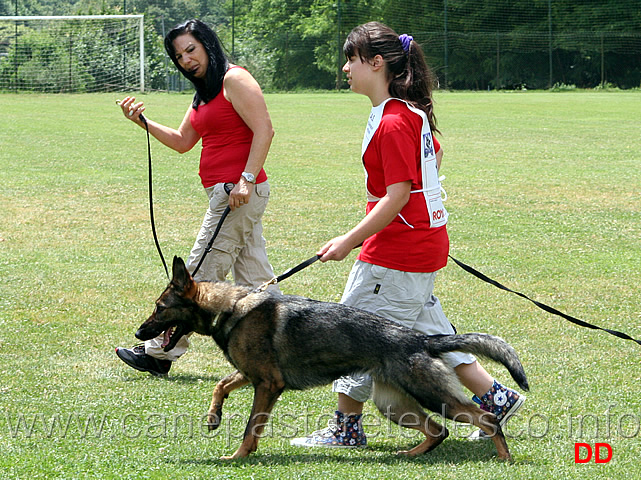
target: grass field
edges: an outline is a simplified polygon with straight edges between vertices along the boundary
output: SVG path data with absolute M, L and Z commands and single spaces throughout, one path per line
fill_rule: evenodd
M 113 347 L 133 345 L 135 328 L 148 316 L 166 281 L 148 226 L 145 132 L 124 119 L 114 101 L 118 95 L 4 95 L 0 96 L 0 419 L 0 478 L 181 478 L 404 478 L 617 479 L 631 476 L 641 454 L 641 346 L 601 332 L 580 328 L 540 310 L 524 300 L 479 281 L 452 263 L 439 275 L 436 290 L 451 321 L 463 332 L 480 331 L 502 336 L 519 351 L 532 388 L 522 415 L 508 425 L 513 464 L 498 462 L 492 442 L 471 443 L 464 438 L 470 427 L 448 423 L 452 436 L 435 451 L 415 459 L 396 458 L 396 450 L 414 445 L 419 438 L 385 424 L 369 403 L 366 407 L 370 448 L 364 451 L 299 450 L 289 446 L 289 438 L 322 427 L 336 405 L 329 387 L 283 394 L 256 455 L 230 463 L 218 458 L 237 449 L 253 394 L 247 387 L 229 398 L 222 427 L 211 435 L 202 426 L 214 383 L 232 370 L 210 338 L 194 337 L 192 351 L 173 366 L 170 378 L 162 381 L 128 368 L 114 355 Z M 640 91 L 628 92 L 437 93 L 436 111 L 442 135 L 452 255 L 512 288 L 584 320 L 641 338 L 641 197 Z M 366 98 L 351 93 L 329 94 L 273 94 L 266 97 L 277 133 L 266 165 L 274 191 L 264 221 L 270 259 L 278 274 L 311 256 L 327 240 L 358 222 L 364 209 L 363 172 L 359 159 L 362 134 L 369 108 Z M 153 142 L 157 228 L 165 257 L 187 256 L 204 212 L 205 198 L 197 176 L 198 149 L 181 156 Z M 339 301 L 354 254 L 342 263 L 316 264 L 282 283 L 282 291 L 328 301 Z M 146 94 L 147 117 L 177 126 L 191 99 L 183 95 Z M 609 463 L 574 464 L 575 442 L 611 444 L 613 455 Z M 485 363 L 493 375 L 511 385 L 504 369 Z

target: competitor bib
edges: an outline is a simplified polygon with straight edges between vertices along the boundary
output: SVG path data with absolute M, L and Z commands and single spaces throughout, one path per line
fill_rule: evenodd
M 393 99 L 403 102 L 412 112 L 420 116 L 422 120 L 421 141 L 421 157 L 422 189 L 410 191 L 414 194 L 423 193 L 429 215 L 430 228 L 435 228 L 446 225 L 448 217 L 441 194 L 442 190 L 439 178 L 431 130 L 426 115 L 423 111 L 412 106 L 406 101 L 399 99 Z M 394 98 L 389 98 L 377 106 L 372 108 L 364 135 L 362 146 L 362 155 L 364 155 L 370 142 L 378 128 L 382 119 L 384 108 L 387 102 Z M 368 191 L 367 195 L 368 201 L 374 202 L 381 199 L 374 196 Z

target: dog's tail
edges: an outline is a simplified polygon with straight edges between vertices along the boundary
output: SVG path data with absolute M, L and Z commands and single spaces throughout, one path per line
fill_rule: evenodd
M 429 353 L 435 356 L 448 352 L 457 351 L 468 353 L 487 358 L 496 362 L 503 364 L 507 369 L 514 380 L 524 390 L 529 390 L 529 386 L 525 372 L 516 352 L 509 344 L 502 339 L 498 337 L 486 334 L 476 333 L 467 333 L 469 334 L 445 335 L 438 335 L 430 336 L 426 343 Z

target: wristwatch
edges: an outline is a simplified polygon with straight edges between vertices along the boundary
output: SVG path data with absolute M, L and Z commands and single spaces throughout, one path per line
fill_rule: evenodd
M 251 183 L 255 183 L 255 177 L 252 173 L 248 172 L 242 172 L 241 175 L 247 182 Z

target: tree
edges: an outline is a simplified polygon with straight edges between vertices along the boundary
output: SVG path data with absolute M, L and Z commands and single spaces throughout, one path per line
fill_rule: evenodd
M 151 85 L 162 85 L 167 62 L 161 47 L 162 32 L 189 18 L 200 18 L 215 28 L 234 61 L 248 68 L 264 87 L 273 89 L 332 88 L 342 83 L 342 45 L 347 34 L 354 26 L 372 20 L 382 21 L 400 33 L 410 33 L 423 46 L 428 62 L 443 81 L 446 74 L 449 88 L 512 88 L 522 86 L 546 88 L 552 74 L 554 81 L 589 87 L 607 81 L 625 87 L 638 87 L 641 81 L 641 14 L 638 0 L 425 0 L 78 0 L 75 4 L 65 0 L 17 0 L 20 15 L 123 13 L 125 3 L 127 13 L 142 13 L 151 36 L 146 33 Z M 0 0 L 0 13 L 13 14 L 15 9 L 13 0 Z

